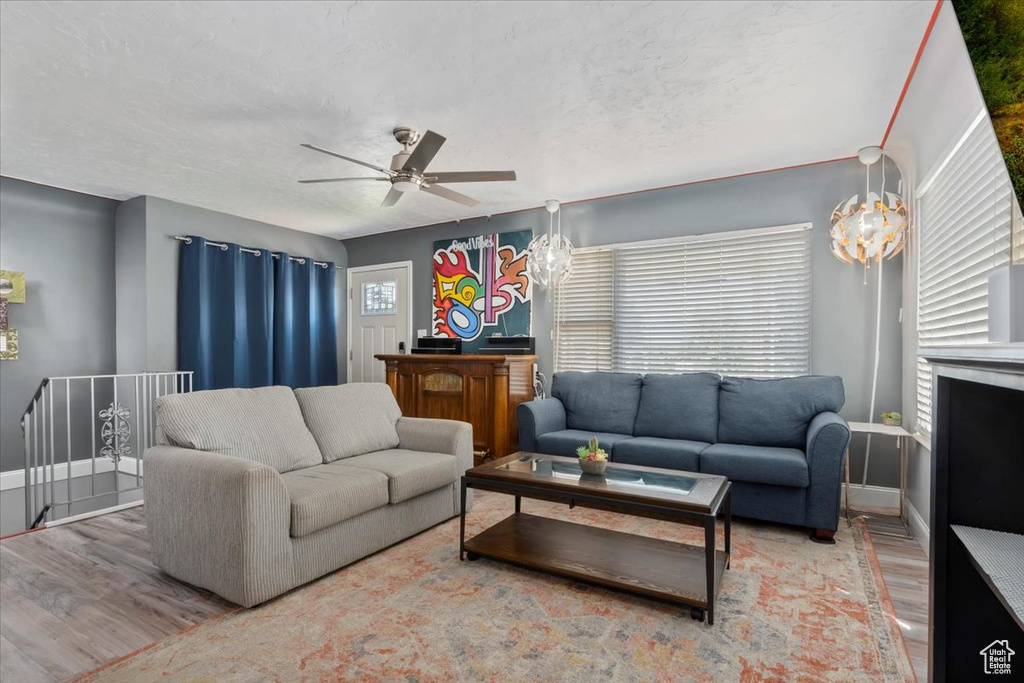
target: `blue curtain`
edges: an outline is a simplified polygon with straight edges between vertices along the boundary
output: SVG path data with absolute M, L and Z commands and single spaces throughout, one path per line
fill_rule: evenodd
M 183 242 L 180 256 L 178 292 L 178 353 L 180 370 L 194 370 L 193 388 L 197 390 L 236 387 L 253 387 L 269 385 L 273 382 L 273 340 L 272 331 L 274 304 L 273 258 L 267 250 L 260 250 L 259 255 L 241 252 L 238 245 L 228 244 L 226 248 L 210 247 L 203 237 L 190 236 L 191 242 Z
M 295 388 L 324 385 L 337 384 L 338 377 L 335 282 L 335 264 L 317 265 L 309 258 L 291 259 L 287 253 L 280 253 L 274 264 L 274 383 Z

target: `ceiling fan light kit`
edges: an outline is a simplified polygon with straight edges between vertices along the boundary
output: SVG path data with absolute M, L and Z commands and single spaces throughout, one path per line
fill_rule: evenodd
M 467 206 L 476 206 L 479 202 L 473 198 L 442 186 L 448 183 L 471 182 L 516 181 L 515 171 L 441 172 L 426 174 L 426 169 L 447 139 L 429 130 L 421 137 L 416 129 L 407 127 L 395 127 L 391 133 L 404 149 L 392 157 L 390 168 L 386 168 L 362 161 L 304 142 L 303 147 L 354 163 L 382 173 L 385 177 L 327 178 L 297 181 L 303 184 L 315 184 L 359 180 L 390 181 L 392 186 L 380 206 L 385 207 L 393 206 L 404 194 L 422 191 Z
M 392 183 L 392 188 L 402 193 L 418 191 L 420 188 L 420 183 L 413 178 L 400 177 L 395 179 Z

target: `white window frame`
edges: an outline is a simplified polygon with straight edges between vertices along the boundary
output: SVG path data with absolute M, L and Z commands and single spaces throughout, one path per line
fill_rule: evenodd
M 987 129 L 1000 161 L 1002 172 L 1006 174 L 1005 166 L 1002 162 L 1003 157 L 991 125 L 987 109 L 982 108 L 973 119 L 961 136 L 918 186 L 914 196 L 915 235 L 914 246 L 915 270 L 914 294 L 916 309 L 915 347 L 918 351 L 914 371 L 915 429 L 925 442 L 931 433 L 932 394 L 934 390 L 930 366 L 920 356 L 920 350 L 927 346 L 956 344 L 955 335 L 948 335 L 946 339 L 937 341 L 924 341 L 922 337 L 923 313 L 922 297 L 923 279 L 932 273 L 924 266 L 924 249 L 929 247 L 921 237 L 926 231 L 924 205 L 933 186 L 941 179 L 946 168 L 955 161 L 959 152 L 981 126 Z M 1005 256 L 1012 263 L 1014 259 L 1015 250 L 1022 241 L 1021 226 L 1015 215 L 1016 210 L 1013 189 L 1007 174 L 1006 183 L 1008 188 L 1010 213 L 1008 217 L 1010 222 L 1009 249 Z M 964 344 L 978 343 L 974 340 L 966 340 L 969 335 L 966 331 Z M 993 251 L 993 262 L 1001 259 Z M 998 173 L 1000 169 L 998 165 L 991 172 Z

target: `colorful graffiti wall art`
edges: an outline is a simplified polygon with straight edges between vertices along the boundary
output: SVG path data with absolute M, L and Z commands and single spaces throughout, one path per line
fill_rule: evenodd
M 433 312 L 432 333 L 436 336 L 463 339 L 463 352 L 475 352 L 482 344 L 484 338 L 499 334 L 503 336 L 529 335 L 531 323 L 531 283 L 527 274 L 527 247 L 533 235 L 531 229 L 513 232 L 485 234 L 470 238 L 434 242 L 433 260 Z

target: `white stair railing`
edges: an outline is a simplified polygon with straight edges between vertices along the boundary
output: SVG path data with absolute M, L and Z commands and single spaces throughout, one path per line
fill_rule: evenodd
M 192 391 L 192 372 L 170 371 L 129 374 L 52 377 L 43 380 L 21 419 L 25 453 L 25 475 L 24 484 L 26 529 L 76 515 L 141 500 L 143 471 L 142 460 L 144 451 L 153 444 L 155 431 L 154 401 L 160 396 Z

